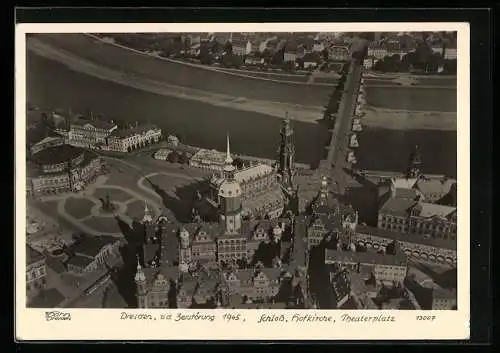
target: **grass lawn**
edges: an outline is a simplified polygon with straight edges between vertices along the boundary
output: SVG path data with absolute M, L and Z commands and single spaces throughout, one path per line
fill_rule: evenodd
M 104 186 L 96 189 L 94 193 L 94 196 L 99 199 L 101 198 L 104 199 L 108 193 L 111 201 L 124 202 L 132 198 L 133 198 L 133 196 L 126 192 L 118 189 L 108 188 Z
M 119 233 L 120 229 L 115 218 L 108 218 L 96 217 L 87 220 L 83 223 L 88 226 L 92 228 L 98 232 L 109 233 Z
M 80 219 L 87 216 L 91 213 L 91 208 L 95 205 L 91 200 L 71 197 L 66 200 L 65 207 L 66 212 L 75 218 Z
M 145 205 L 143 200 L 138 200 L 136 201 L 128 204 L 127 207 L 127 215 L 130 217 L 134 218 L 134 217 L 142 219 L 142 218 L 144 214 L 144 209 Z M 148 207 L 151 209 L 151 206 Z

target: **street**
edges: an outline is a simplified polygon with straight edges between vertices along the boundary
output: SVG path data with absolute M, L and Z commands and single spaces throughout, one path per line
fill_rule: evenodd
M 345 186 L 346 180 L 343 168 L 347 165 L 346 161 L 350 131 L 354 112 L 361 74 L 362 72 L 360 64 L 355 61 L 352 61 L 348 76 L 345 85 L 344 91 L 337 118 L 338 119 L 333 132 L 327 159 L 327 164 L 330 169 L 333 165 L 332 177 L 337 183 L 339 189 L 339 193 L 343 194 L 345 190 Z

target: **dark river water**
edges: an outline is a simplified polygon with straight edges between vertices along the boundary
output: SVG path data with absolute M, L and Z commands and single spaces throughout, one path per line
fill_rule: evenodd
M 168 134 L 177 134 L 184 143 L 209 148 L 224 150 L 226 133 L 230 133 L 232 150 L 237 153 L 275 159 L 278 150 L 280 120 L 266 115 L 213 106 L 205 103 L 158 95 L 123 86 L 73 71 L 60 64 L 27 52 L 27 101 L 45 108 L 70 108 L 75 112 L 83 113 L 91 110 L 96 114 L 101 114 L 108 119 L 148 122 L 158 125 Z M 358 156 L 360 168 L 390 170 L 403 170 L 412 147 L 416 144 L 420 144 L 426 172 L 456 175 L 456 133 L 424 130 L 402 131 L 366 128 L 360 137 L 360 146 Z M 294 121 L 293 125 L 295 132 L 295 142 L 298 162 L 316 164 L 323 155 L 323 145 L 327 142 L 328 132 L 323 125 Z

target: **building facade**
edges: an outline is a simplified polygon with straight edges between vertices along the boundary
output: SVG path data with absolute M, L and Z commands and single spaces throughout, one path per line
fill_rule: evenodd
M 457 259 L 456 244 L 438 239 L 427 238 L 422 236 L 416 235 L 409 236 L 398 232 L 358 225 L 354 234 L 353 238 L 357 245 L 377 251 L 385 251 L 388 245 L 396 241 L 405 254 L 415 259 L 420 259 L 427 261 L 444 264 L 456 265 Z
M 70 249 L 71 255 L 65 263 L 68 271 L 76 273 L 88 273 L 97 271 L 105 268 L 113 263 L 120 256 L 119 249 L 122 242 L 120 239 L 114 237 L 104 236 L 95 237 L 91 236 L 85 236 L 77 241 Z
M 74 146 L 90 148 L 94 148 L 99 145 L 106 145 L 106 139 L 113 131 L 117 130 L 117 126 L 115 124 L 97 120 L 97 121 L 82 119 L 78 119 L 70 123 L 70 128 L 68 132 L 68 139 L 67 143 Z
M 154 125 L 150 124 L 143 125 L 130 129 L 115 129 L 106 137 L 105 142 L 101 147 L 101 149 L 118 152 L 128 152 L 157 143 L 162 139 L 162 130 Z

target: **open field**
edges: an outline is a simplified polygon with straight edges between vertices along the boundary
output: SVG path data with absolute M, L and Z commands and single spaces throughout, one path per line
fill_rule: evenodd
M 129 200 L 133 197 L 129 194 L 124 191 L 117 189 L 104 188 L 106 187 L 102 188 L 98 188 L 94 191 L 93 195 L 97 198 L 100 199 L 104 199 L 108 194 L 109 196 L 111 201 L 113 201 L 124 202 Z
M 78 219 L 88 216 L 91 212 L 92 207 L 94 207 L 94 203 L 88 199 L 84 199 L 71 197 L 66 200 L 65 208 L 68 213 L 75 218 Z

